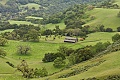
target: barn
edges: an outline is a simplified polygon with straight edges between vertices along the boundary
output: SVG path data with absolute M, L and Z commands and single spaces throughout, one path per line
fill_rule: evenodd
M 64 42 L 74 43 L 78 42 L 78 39 L 76 38 L 66 36 L 64 40 Z

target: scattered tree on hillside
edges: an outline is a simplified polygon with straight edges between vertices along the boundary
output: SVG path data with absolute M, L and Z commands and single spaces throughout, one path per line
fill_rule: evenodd
M 26 55 L 29 54 L 30 49 L 31 50 L 30 46 L 20 45 L 18 46 L 17 47 L 17 53 L 22 55 Z
M 60 68 L 64 66 L 65 65 L 65 61 L 60 57 L 57 57 L 54 61 L 54 62 L 53 66 L 57 68 Z
M 43 69 L 38 69 L 36 68 L 34 72 L 35 77 L 44 77 L 48 75 L 48 73 L 45 67 L 41 68 Z
M 3 46 L 7 43 L 7 39 L 3 38 L 0 38 L 0 46 Z
M 23 77 L 28 78 L 33 78 L 34 76 L 34 71 L 31 67 L 30 69 L 26 61 L 25 60 L 21 60 L 23 61 L 17 66 L 17 71 L 18 69 L 21 73 L 22 71 Z
M 106 28 L 106 30 L 104 31 L 109 32 L 113 32 L 113 29 L 111 28 Z
M 120 27 L 117 27 L 117 31 L 120 32 Z
M 43 59 L 41 60 L 44 62 L 51 62 L 55 60 L 56 59 L 56 55 L 53 53 L 49 53 L 45 54 Z
M 7 51 L 3 51 L 5 50 L 0 48 L 0 55 L 1 57 L 5 57 L 7 53 L 5 52 Z
M 120 35 L 118 33 L 113 36 L 112 37 L 112 41 L 115 42 L 119 40 L 120 40 Z

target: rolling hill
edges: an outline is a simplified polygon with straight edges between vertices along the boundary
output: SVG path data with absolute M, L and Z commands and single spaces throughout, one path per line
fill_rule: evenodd
M 120 26 L 120 18 L 116 16 L 118 15 L 117 14 L 120 10 L 120 9 L 110 9 L 98 8 L 93 9 L 95 10 L 89 11 L 86 13 L 88 14 L 95 17 L 95 19 L 91 21 L 90 21 L 86 24 L 84 25 L 89 25 L 95 27 L 99 25 L 104 25 L 106 29 L 107 28 L 111 28 L 115 30 L 116 30 L 116 28 Z
M 86 35 L 89 36 L 83 41 L 81 42 L 80 40 L 79 42 L 74 44 L 68 43 L 64 43 L 63 41 L 65 37 L 63 35 L 63 37 L 59 39 L 57 36 L 53 42 L 53 37 L 48 37 L 48 41 L 45 41 L 45 36 L 43 36 L 40 38 L 40 42 L 26 42 L 10 40 L 9 41 L 7 45 L 3 47 L 0 46 L 0 48 L 6 49 L 4 50 L 7 51 L 7 56 L 4 58 L 0 57 L 0 80 L 26 80 L 26 79 L 22 77 L 21 73 L 17 72 L 15 67 L 14 69 L 5 62 L 9 61 L 15 65 L 18 65 L 21 61 L 23 59 L 27 60 L 28 63 L 30 67 L 35 68 L 39 68 L 46 67 L 47 71 L 48 69 L 49 74 L 54 74 L 43 78 L 34 78 L 29 80 L 77 80 L 91 78 L 95 77 L 101 80 L 102 80 L 109 76 L 114 75 L 120 75 L 120 54 L 119 56 L 120 51 L 113 52 L 99 56 L 100 57 L 95 57 L 91 59 L 69 67 L 62 69 L 54 68 L 53 66 L 53 62 L 48 63 L 44 63 L 41 61 L 45 53 L 52 52 L 56 52 L 60 45 L 61 46 L 67 46 L 65 47 L 76 49 L 85 46 L 90 45 L 94 45 L 99 42 L 103 42 L 110 41 L 112 44 L 112 40 L 111 37 L 118 32 L 113 32 L 109 33 L 105 32 L 97 32 Z M 104 28 L 108 28 L 108 27 L 113 29 L 116 30 L 116 28 L 120 26 L 120 18 L 117 17 L 117 14 L 120 10 L 120 9 L 111 9 L 99 8 L 95 8 L 95 9 L 88 11 L 85 13 L 91 16 L 93 16 L 96 18 L 93 20 L 89 20 L 88 18 L 88 22 L 84 25 L 90 25 L 91 27 L 95 27 L 102 24 L 106 27 Z M 31 55 L 25 56 L 26 55 L 21 56 L 16 54 L 17 48 L 18 45 L 22 45 L 30 45 L 31 49 Z M 48 6 L 50 3 L 50 9 L 56 8 L 55 5 L 51 5 L 54 4 L 51 2 L 53 2 L 60 5 L 57 6 L 61 6 L 60 4 L 59 4 L 61 1 L 62 5 L 66 2 L 63 1 L 71 1 L 69 4 L 73 5 L 74 3 L 74 1 L 80 1 L 78 0 L 55 0 L 57 1 L 51 0 L 42 0 L 40 1 L 45 1 L 49 3 L 41 6 Z M 45 27 L 45 29 L 54 29 L 56 24 L 60 26 L 60 29 L 64 29 L 66 26 L 62 21 L 61 23 L 55 24 L 47 24 Z M 35 3 L 27 3 L 23 5 L 20 6 L 24 7 L 28 6 L 31 10 L 33 6 L 34 7 L 38 10 L 39 9 L 39 5 Z M 12 24 L 32 24 L 32 23 L 25 21 L 16 21 L 10 20 L 8 21 Z M 1 0 L 0 2 L 4 5 L 7 1 L 8 0 Z M 25 18 L 37 18 L 41 19 L 42 18 L 38 17 L 29 16 Z M 11 31 L 14 29 L 8 29 L 10 30 L 0 31 L 0 33 Z M 75 71 L 77 72 L 76 75 L 74 74 L 71 76 L 67 76 L 70 74 Z M 120 1 L 118 0 L 116 0 L 115 4 L 116 2 L 119 6 L 120 5 Z M 88 1 L 89 2 L 90 0 L 80 0 L 85 2 L 83 3 L 88 3 L 84 1 Z M 35 24 L 33 25 L 38 26 L 38 24 Z M 63 7 L 66 5 L 62 6 L 62 8 Z M 37 0 L 36 0 L 34 1 L 39 1 Z M 96 1 L 94 0 L 93 0 L 91 1 Z M 100 0 L 99 0 L 97 1 L 102 1 Z
M 58 80 L 78 80 L 90 78 L 96 77 L 100 79 L 101 80 L 102 80 L 106 77 L 112 75 L 120 75 L 120 69 L 119 64 L 120 66 L 120 61 L 119 57 L 120 57 L 119 55 L 120 51 L 116 52 L 113 52 L 109 54 L 101 56 L 102 57 L 94 58 L 92 59 L 81 63 L 73 66 L 70 68 L 57 73 L 51 76 L 46 77 L 50 79 L 48 80 L 55 80 L 53 79 Z M 88 66 L 98 64 L 96 63 L 101 63 L 95 66 L 93 66 L 82 72 L 81 72 L 78 74 L 74 76 L 72 76 L 65 78 L 60 78 L 58 79 L 59 76 L 64 75 L 68 75 L 66 74 L 73 72 L 71 71 L 80 70 L 82 68 L 84 69 L 85 66 Z M 40 80 L 46 80 L 44 79 L 39 79 Z M 37 79 L 33 79 L 33 80 L 37 80 Z M 104 62 L 101 62 L 102 61 Z

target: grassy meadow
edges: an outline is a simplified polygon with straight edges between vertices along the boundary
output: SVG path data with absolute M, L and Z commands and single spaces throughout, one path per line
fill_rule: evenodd
M 95 19 L 88 22 L 86 22 L 88 23 L 84 25 L 90 25 L 94 27 L 98 26 L 96 25 L 101 25 L 101 24 L 105 26 L 105 28 L 111 28 L 115 30 L 116 30 L 116 28 L 120 26 L 120 18 L 117 17 L 117 14 L 120 10 L 118 9 L 108 9 L 98 8 L 94 8 L 96 9 L 87 12 L 87 14 L 88 14 L 95 17 Z
M 21 7 L 27 7 L 27 5 L 29 9 L 32 9 L 34 7 L 37 11 L 39 9 L 40 5 L 33 3 L 29 3 L 25 5 L 21 5 Z
M 0 34 L 6 32 L 11 32 L 15 29 L 9 29 L 1 31 L 0 30 Z
M 24 21 L 19 21 L 9 20 L 10 25 L 11 24 L 15 24 L 19 25 L 22 24 L 31 25 L 38 26 L 38 24 L 34 24 L 30 22 Z
M 28 18 L 33 19 L 44 19 L 41 17 L 39 17 L 27 16 L 26 19 L 30 19 Z

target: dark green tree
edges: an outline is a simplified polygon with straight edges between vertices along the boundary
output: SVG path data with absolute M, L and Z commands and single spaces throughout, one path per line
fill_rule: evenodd
M 117 31 L 120 32 L 120 27 L 117 27 Z
M 30 69 L 26 61 L 24 60 L 22 60 L 20 64 L 17 66 L 17 70 L 21 72 L 22 72 L 23 76 L 23 77 L 28 78 L 33 78 L 34 76 L 34 71 L 31 67 Z
M 112 41 L 115 42 L 119 40 L 120 39 L 120 35 L 118 33 L 113 36 L 112 37 Z
M 53 67 L 54 66 L 56 68 L 60 68 L 64 66 L 65 65 L 65 61 L 60 57 L 57 57 L 54 61 Z
M 19 45 L 18 47 L 17 45 L 17 53 L 21 55 L 26 55 L 30 53 L 29 51 L 31 50 L 30 46 L 23 45 Z
M 7 53 L 5 52 L 7 51 L 3 51 L 5 50 L 0 48 L 0 55 L 1 57 L 5 57 Z
M 3 38 L 0 38 L 0 46 L 3 46 L 8 42 L 7 39 Z

